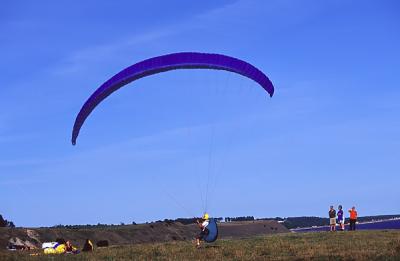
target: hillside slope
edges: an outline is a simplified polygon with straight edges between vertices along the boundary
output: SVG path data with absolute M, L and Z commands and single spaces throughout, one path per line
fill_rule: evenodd
M 183 225 L 180 223 L 171 223 L 160 222 L 156 223 L 135 225 L 113 226 L 102 228 L 81 228 L 77 229 L 59 228 L 0 228 L 0 247 L 5 248 L 10 240 L 22 242 L 28 246 L 40 247 L 42 242 L 54 241 L 58 238 L 69 240 L 76 246 L 81 247 L 86 239 L 88 238 L 95 242 L 102 240 L 108 240 L 111 245 L 119 245 L 158 242 L 181 241 L 192 240 L 198 232 L 198 228 L 195 224 L 189 225 Z M 219 224 L 219 238 L 241 238 L 254 236 L 288 232 L 290 231 L 276 221 L 255 221 L 253 222 L 241 222 L 223 223 Z

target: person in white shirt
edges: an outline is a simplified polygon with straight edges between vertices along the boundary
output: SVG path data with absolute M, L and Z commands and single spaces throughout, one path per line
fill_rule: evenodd
M 198 218 L 197 223 L 201 231 L 196 238 L 196 245 L 199 249 L 201 241 L 209 234 L 209 231 L 207 227 L 209 224 L 209 215 L 206 213 L 205 213 L 200 221 Z

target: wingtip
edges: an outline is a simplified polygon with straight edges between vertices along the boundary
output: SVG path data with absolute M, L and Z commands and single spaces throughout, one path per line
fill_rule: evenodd
M 273 91 L 269 93 L 270 97 L 271 98 L 272 98 L 274 94 L 274 89 Z

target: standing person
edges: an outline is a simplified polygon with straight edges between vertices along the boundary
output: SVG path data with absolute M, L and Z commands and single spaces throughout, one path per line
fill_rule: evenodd
M 329 214 L 330 222 L 330 231 L 335 231 L 336 229 L 336 211 L 333 206 L 330 206 Z
M 350 223 L 349 230 L 352 231 L 356 230 L 356 226 L 357 216 L 358 215 L 357 210 L 356 212 L 354 205 L 350 211 L 349 209 L 350 217 Z
M 345 227 L 344 223 L 345 223 L 344 213 L 342 209 L 342 205 L 340 205 L 338 206 L 337 219 L 340 226 L 340 230 L 343 231 L 344 231 Z

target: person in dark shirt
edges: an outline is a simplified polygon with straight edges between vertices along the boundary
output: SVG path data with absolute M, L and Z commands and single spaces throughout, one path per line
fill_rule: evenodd
M 329 214 L 330 222 L 330 231 L 335 231 L 336 229 L 336 211 L 333 206 L 330 206 Z
M 342 205 L 340 205 L 338 206 L 337 219 L 340 226 L 340 230 L 343 231 L 344 231 L 345 227 L 344 223 L 345 219 L 344 217 L 344 213 L 342 209 Z

